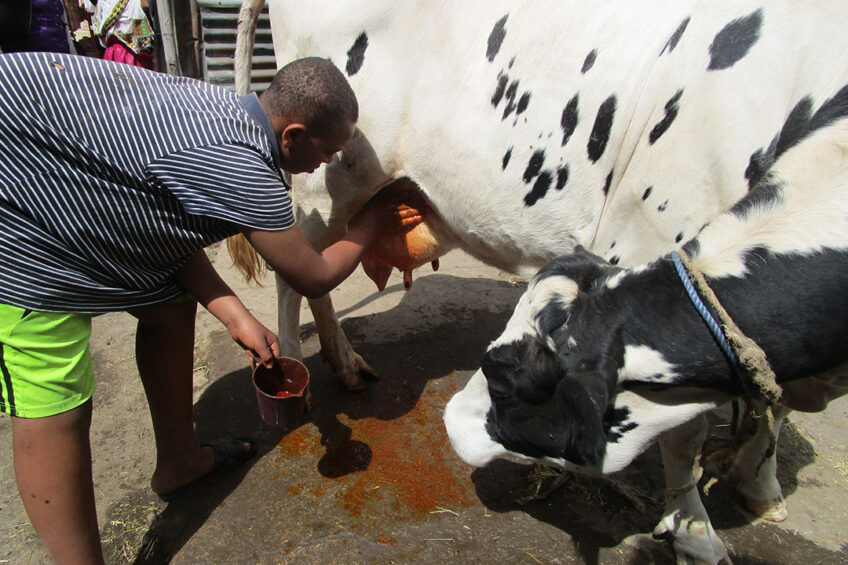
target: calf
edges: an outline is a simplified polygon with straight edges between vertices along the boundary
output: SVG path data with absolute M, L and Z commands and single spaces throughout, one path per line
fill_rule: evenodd
M 712 333 L 697 307 L 708 310 L 707 320 L 714 319 L 716 307 L 689 297 L 674 254 L 632 269 L 622 269 L 582 249 L 550 262 L 533 278 L 502 335 L 489 346 L 479 370 L 446 407 L 445 422 L 454 450 L 468 463 L 481 466 L 496 457 L 513 457 L 585 471 L 609 473 L 622 469 L 655 440 L 660 442 L 670 496 L 657 533 L 671 533 L 677 554 L 716 564 L 728 555 L 716 536 L 694 487 L 699 477 L 693 471 L 705 432 L 703 413 L 752 390 L 758 404 L 763 402 L 747 375 L 719 345 L 725 337 Z M 728 212 L 716 218 L 681 249 L 692 258 L 693 271 L 702 273 L 725 312 L 763 350 L 783 393 L 774 411 L 773 442 L 784 416 L 792 409 L 821 410 L 830 398 L 848 391 L 848 180 L 848 86 L 811 113 L 797 114 L 797 137 L 780 148 L 769 174 Z M 734 471 L 740 478 L 739 488 L 752 509 L 773 519 L 785 518 L 785 508 L 775 476 L 775 455 L 762 430 L 737 458 Z

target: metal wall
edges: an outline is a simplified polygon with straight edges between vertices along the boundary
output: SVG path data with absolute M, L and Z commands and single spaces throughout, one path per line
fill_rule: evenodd
M 202 78 L 210 83 L 234 90 L 234 58 L 237 23 L 241 0 L 195 0 L 198 8 L 201 31 L 201 58 Z M 276 72 L 276 65 L 272 43 L 267 4 L 258 19 L 251 75 L 251 91 L 259 92 L 267 88 Z

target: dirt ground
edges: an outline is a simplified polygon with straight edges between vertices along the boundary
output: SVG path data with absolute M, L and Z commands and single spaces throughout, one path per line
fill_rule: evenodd
M 109 314 L 94 319 L 93 351 L 97 381 L 92 432 L 94 475 L 101 532 L 108 562 L 145 564 L 412 563 L 560 563 L 613 564 L 674 563 L 670 546 L 651 539 L 650 532 L 661 516 L 663 480 L 658 449 L 651 448 L 625 471 L 609 479 L 571 476 L 546 499 L 523 502 L 546 477 L 539 469 L 501 461 L 479 470 L 466 466 L 451 451 L 442 422 L 443 406 L 476 370 L 486 345 L 501 332 L 524 286 L 456 251 L 444 258 L 437 274 L 421 269 L 410 292 L 403 292 L 399 273 L 394 273 L 387 290 L 380 295 L 360 270 L 331 295 L 351 344 L 382 376 L 363 393 L 347 393 L 336 383 L 319 354 L 317 334 L 304 301 L 302 333 L 305 362 L 311 373 L 315 407 L 298 426 L 285 432 L 265 425 L 259 418 L 245 355 L 211 315 L 199 313 L 195 382 L 195 420 L 201 439 L 229 435 L 254 438 L 259 448 L 255 457 L 237 469 L 210 477 L 167 505 L 148 489 L 155 458 L 152 430 L 133 355 L 135 325 L 129 314 Z M 848 400 L 842 398 L 820 415 L 791 414 L 779 441 L 779 476 L 790 514 L 783 524 L 764 523 L 744 511 L 730 486 L 718 483 L 704 499 L 714 525 L 737 564 L 791 563 L 816 564 L 848 563 L 848 458 L 844 444 L 848 431 Z M 2 416 L 0 423 L 0 564 L 44 563 L 47 559 L 25 515 L 14 484 L 9 417 Z M 263 287 L 246 287 L 231 267 L 228 255 L 219 248 L 211 251 L 217 268 L 264 323 L 276 328 L 275 292 L 271 276 Z

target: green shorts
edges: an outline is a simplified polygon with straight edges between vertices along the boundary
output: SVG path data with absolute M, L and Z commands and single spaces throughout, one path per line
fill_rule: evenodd
M 39 312 L 0 304 L 0 412 L 23 418 L 37 418 L 55 415 L 78 407 L 91 398 L 95 385 L 89 347 L 92 314 Z

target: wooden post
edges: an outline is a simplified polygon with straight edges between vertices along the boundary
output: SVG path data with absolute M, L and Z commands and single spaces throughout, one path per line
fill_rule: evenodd
M 154 4 L 160 30 L 160 36 L 162 48 L 162 52 L 164 56 L 164 71 L 171 75 L 181 75 L 178 54 L 178 50 L 173 17 L 173 12 L 170 0 L 156 0 Z

